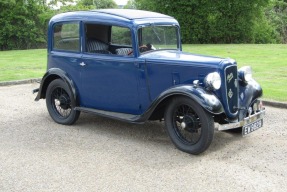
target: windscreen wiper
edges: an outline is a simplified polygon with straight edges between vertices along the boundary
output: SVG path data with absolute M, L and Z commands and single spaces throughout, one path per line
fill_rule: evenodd
M 155 27 L 156 26 L 152 25 L 152 29 L 157 38 L 160 43 L 161 41 L 161 40 L 156 30 L 155 31 Z

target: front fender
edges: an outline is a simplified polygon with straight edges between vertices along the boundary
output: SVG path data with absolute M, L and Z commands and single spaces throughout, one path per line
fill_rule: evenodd
M 247 83 L 240 83 L 239 90 L 239 108 L 241 109 L 239 112 L 239 120 L 241 120 L 246 117 L 246 115 L 248 111 L 247 109 L 260 97 L 263 95 L 263 91 L 261 87 L 256 81 L 252 79 L 252 80 Z
M 220 114 L 224 112 L 224 110 L 222 104 L 218 98 L 213 94 L 212 93 L 207 91 L 201 87 L 198 87 L 190 85 L 181 85 L 179 86 L 173 87 L 165 91 L 159 96 L 158 100 L 162 100 L 167 97 L 174 95 L 183 95 L 189 97 L 195 101 L 204 108 L 204 109 L 213 114 Z
M 170 98 L 174 96 L 184 96 L 188 97 L 192 99 L 204 108 L 204 109 L 212 114 L 220 114 L 224 112 L 224 110 L 222 104 L 218 98 L 213 94 L 209 92 L 208 92 L 201 87 L 196 87 L 192 85 L 179 85 L 166 90 L 159 95 L 153 102 L 148 109 L 137 121 L 142 122 L 143 122 L 148 119 L 157 107 L 158 106 L 166 101 L 166 99 Z
M 35 99 L 35 101 L 37 101 L 41 99 L 44 99 L 46 95 L 46 92 L 47 88 L 52 81 L 59 78 L 63 80 L 69 87 L 73 94 L 75 101 L 77 101 L 76 92 L 76 90 L 73 81 L 71 80 L 66 72 L 58 68 L 51 68 L 45 73 L 41 81 L 40 87 L 37 95 Z

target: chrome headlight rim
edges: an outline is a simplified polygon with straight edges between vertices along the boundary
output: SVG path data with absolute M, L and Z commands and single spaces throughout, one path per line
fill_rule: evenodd
M 219 73 L 217 72 L 213 72 L 211 73 L 210 73 L 206 76 L 204 80 L 206 88 L 210 90 L 219 90 L 221 86 L 221 78 Z
M 243 66 L 245 67 L 241 67 L 238 71 L 238 75 L 239 79 L 240 80 L 244 82 L 247 83 L 253 79 L 252 74 L 252 68 L 249 66 Z

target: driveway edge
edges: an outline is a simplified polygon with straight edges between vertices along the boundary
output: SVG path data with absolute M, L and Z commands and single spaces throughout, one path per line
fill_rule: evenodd
M 12 81 L 8 81 L 0 82 L 0 86 L 7 86 L 16 85 L 27 84 L 39 82 L 41 81 L 41 78 L 35 78 L 31 79 L 20 80 Z
M 263 98 L 262 102 L 263 100 L 263 105 L 265 106 L 269 106 L 278 108 L 287 109 L 287 103 L 283 102 L 279 102 L 275 101 L 265 100 Z

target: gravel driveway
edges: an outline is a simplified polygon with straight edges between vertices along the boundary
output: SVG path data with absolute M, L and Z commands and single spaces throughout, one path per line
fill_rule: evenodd
M 65 126 L 54 123 L 48 114 L 45 104 L 45 100 L 34 102 L 35 95 L 31 95 L 31 90 L 39 86 L 36 84 L 0 87 L 0 191 L 36 191 L 134 191 L 255 191 L 286 191 L 287 185 L 287 125 L 287 110 L 267 107 L 267 112 L 263 128 L 243 138 L 239 135 L 222 132 L 215 132 L 214 139 L 209 149 L 204 153 L 198 156 L 189 155 L 175 148 L 164 129 L 163 123 L 157 122 L 151 122 L 141 125 L 134 125 L 105 118 L 82 113 L 76 124 L 72 126 Z

